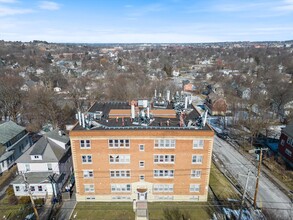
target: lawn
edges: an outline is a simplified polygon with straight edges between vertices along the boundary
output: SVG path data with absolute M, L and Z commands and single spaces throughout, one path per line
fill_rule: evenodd
M 239 195 L 236 192 L 229 181 L 227 179 L 217 168 L 214 164 L 213 162 L 212 164 L 210 176 L 210 184 L 209 184 L 215 194 L 216 197 L 221 201 L 227 201 L 227 198 L 234 199 L 240 199 Z
M 111 203 L 101 202 L 79 202 L 76 207 L 73 213 L 73 215 L 77 214 L 75 219 L 89 220 L 93 219 L 106 220 L 133 220 L 135 217 L 133 210 L 133 208 L 132 203 L 126 202 L 121 202 L 117 203 L 115 202 Z

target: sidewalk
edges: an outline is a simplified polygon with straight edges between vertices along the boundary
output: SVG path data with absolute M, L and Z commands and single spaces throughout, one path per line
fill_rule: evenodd
M 73 188 L 73 192 L 71 197 L 70 200 L 67 200 L 63 202 L 63 204 L 57 214 L 56 217 L 57 220 L 69 220 L 74 210 L 77 203 L 76 200 L 75 189 L 75 185 Z

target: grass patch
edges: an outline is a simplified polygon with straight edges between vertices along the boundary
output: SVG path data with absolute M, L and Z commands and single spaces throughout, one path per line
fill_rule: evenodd
M 6 171 L 4 171 L 0 177 L 0 187 L 1 189 L 7 185 L 8 185 L 8 184 L 15 176 L 16 170 L 17 172 L 17 168 L 18 167 L 14 166 L 12 168 Z
M 224 200 L 225 201 L 228 199 L 226 198 L 236 199 L 240 199 L 239 195 L 237 193 L 231 184 L 227 179 L 218 169 L 214 164 L 215 163 L 212 163 L 210 177 L 210 182 L 209 184 L 215 194 L 215 195 L 220 201 Z
M 263 159 L 263 163 L 271 172 L 276 178 L 284 184 L 291 190 L 293 190 L 293 171 L 288 169 L 286 169 L 286 165 L 284 164 L 282 165 L 275 161 L 273 157 L 269 158 L 267 158 Z M 280 157 L 279 161 L 282 160 Z
M 74 216 L 77 212 L 77 214 L 75 219 L 89 220 L 93 219 L 106 220 L 131 220 L 135 219 L 135 216 L 133 211 L 133 207 L 132 203 L 128 202 L 79 202 L 76 207 L 73 213 Z
M 151 203 L 148 203 L 149 214 L 150 220 L 163 220 L 164 218 L 164 214 L 163 210 L 167 208 L 171 210 L 178 208 L 182 213 L 188 213 L 186 214 L 190 216 L 190 219 L 194 220 L 211 219 L 214 212 L 214 210 L 212 206 L 211 206 L 206 202 L 155 202 Z

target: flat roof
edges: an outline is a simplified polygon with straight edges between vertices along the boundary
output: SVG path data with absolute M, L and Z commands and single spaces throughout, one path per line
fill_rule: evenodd
M 201 116 L 192 104 L 189 104 L 187 109 L 184 109 L 182 116 L 173 106 L 173 102 L 169 102 L 166 108 L 155 108 L 154 106 L 150 105 L 149 109 L 139 106 L 135 106 L 135 111 L 136 119 L 131 119 L 131 106 L 130 102 L 97 102 L 92 105 L 88 111 L 84 113 L 85 117 L 86 125 L 84 128 L 82 124 L 77 123 L 72 130 L 74 131 L 85 130 L 107 130 L 111 129 L 115 130 L 120 129 L 125 129 L 129 130 L 133 129 L 138 130 L 156 129 L 189 130 L 212 130 L 207 124 L 199 123 L 200 119 L 202 122 Z M 145 117 L 149 110 L 150 117 L 148 118 Z M 140 117 L 139 115 L 141 111 L 144 116 Z

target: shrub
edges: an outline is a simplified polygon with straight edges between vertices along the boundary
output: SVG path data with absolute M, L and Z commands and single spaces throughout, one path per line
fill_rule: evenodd
M 6 190 L 6 195 L 10 196 L 15 194 L 14 193 L 13 186 L 9 186 Z
M 18 202 L 21 204 L 26 204 L 30 203 L 30 197 L 28 196 L 22 196 L 24 197 L 20 197 Z
M 9 206 L 10 205 L 17 205 L 18 204 L 18 200 L 16 196 L 15 195 L 11 195 L 8 199 Z

